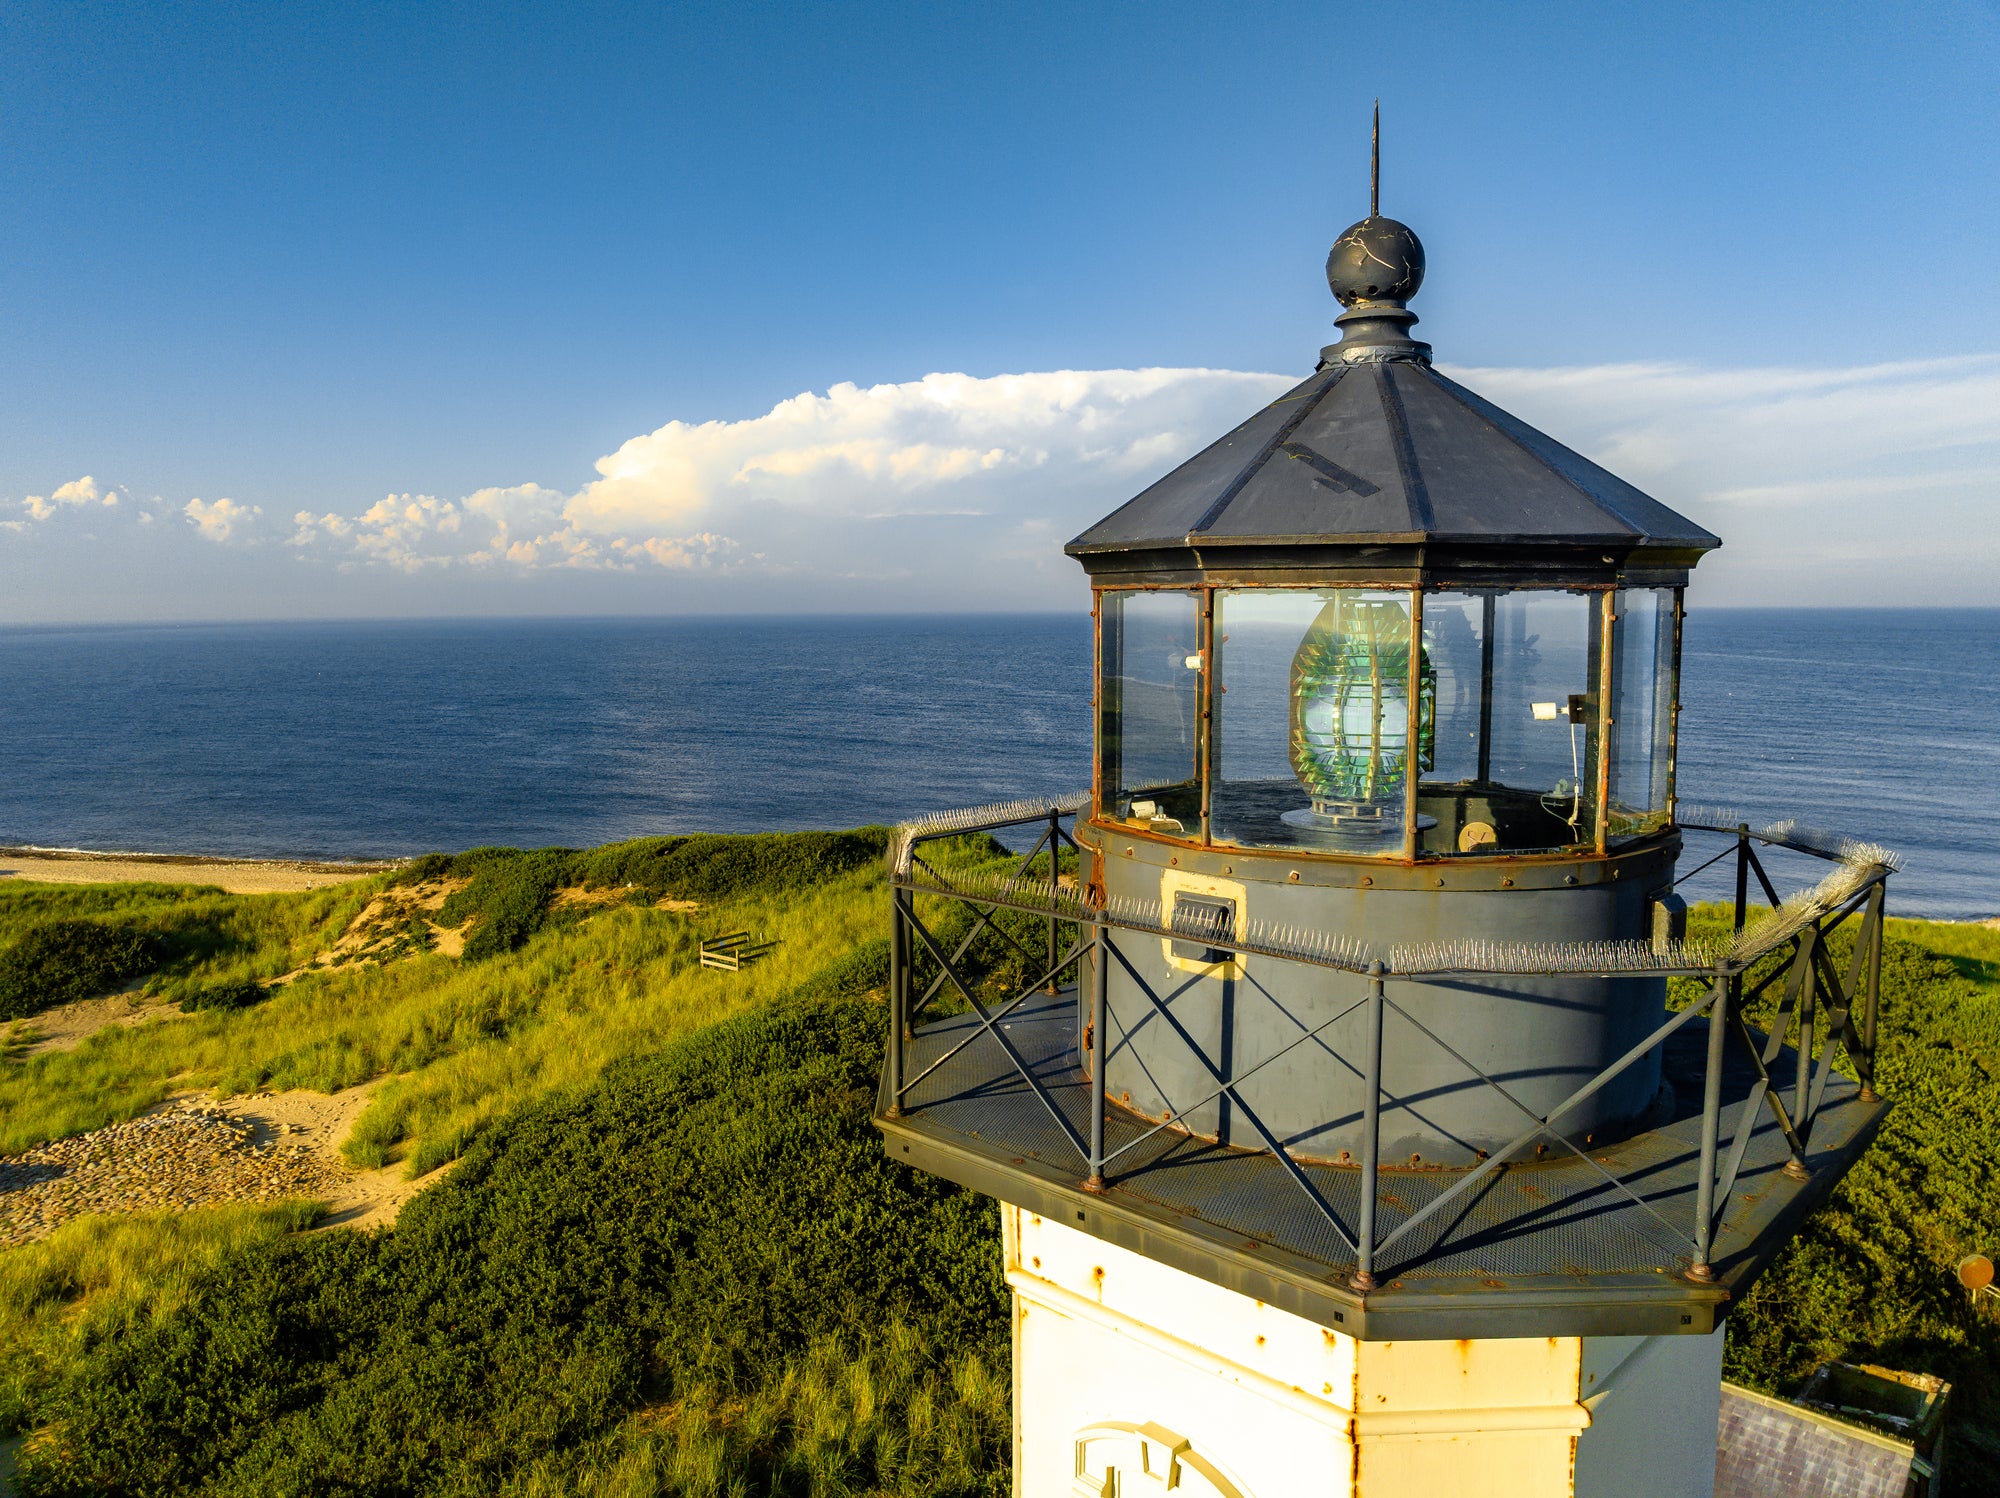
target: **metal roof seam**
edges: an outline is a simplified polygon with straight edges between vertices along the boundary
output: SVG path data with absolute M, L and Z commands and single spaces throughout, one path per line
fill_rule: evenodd
M 1189 540 L 1212 527 L 1249 482 L 1339 383 L 1347 371 L 1336 369 L 1316 393 L 1301 402 L 1257 455 L 1231 482 L 1190 529 Z
M 1434 511 L 1410 430 L 1400 391 L 1396 387 L 1392 363 L 1383 362 L 1369 366 L 1376 371 L 1384 412 L 1390 429 L 1413 532 L 1432 534 L 1436 524 Z

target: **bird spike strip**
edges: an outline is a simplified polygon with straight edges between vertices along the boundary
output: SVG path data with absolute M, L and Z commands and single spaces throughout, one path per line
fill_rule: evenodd
M 1700 940 L 1669 942 L 1656 946 L 1643 941 L 1528 943 L 1485 941 L 1426 942 L 1392 949 L 1386 960 L 1391 971 L 1404 976 L 1451 973 L 1544 974 L 1599 974 L 1710 971 L 1725 963 L 1739 971 L 1793 938 L 1807 926 L 1842 906 L 1874 878 L 1880 859 L 1838 863 L 1817 885 L 1796 892 L 1727 941 Z
M 1177 930 L 1158 898 L 1114 895 L 1100 911 L 1086 903 L 1083 890 L 1031 877 L 965 869 L 947 876 L 927 867 L 912 885 L 926 892 L 1006 904 L 1082 924 L 1102 919 L 1114 927 L 1167 938 L 1206 939 L 1241 952 L 1360 973 L 1379 959 L 1389 974 L 1411 978 L 1456 973 L 1577 976 L 1709 971 L 1724 963 L 1740 971 L 1851 899 L 1881 871 L 1895 869 L 1901 860 L 1886 849 L 1785 820 L 1756 831 L 1760 837 L 1837 858 L 1838 864 L 1815 886 L 1797 891 L 1728 940 L 1519 943 L 1484 940 L 1423 942 L 1378 952 L 1359 939 L 1306 926 L 1248 920 L 1232 935 L 1188 927 Z M 895 833 L 898 877 L 912 878 L 912 847 L 917 838 L 968 832 L 1080 809 L 1089 798 L 1083 793 L 1054 800 L 1028 799 L 945 813 L 901 825 Z M 1744 819 L 1724 809 L 1695 809 L 1681 816 L 1679 823 L 1732 833 Z
M 1675 824 L 1680 827 L 1735 834 L 1740 827 L 1747 825 L 1753 838 L 1865 868 L 1879 865 L 1894 872 L 1903 866 L 1901 854 L 1875 843 L 1856 839 L 1832 830 L 1787 818 L 1759 825 L 1734 808 L 1684 805 L 1676 808 Z
M 1099 910 L 1086 904 L 1080 890 L 1038 879 L 1014 878 L 992 871 L 952 871 L 948 876 L 925 867 L 913 885 L 918 891 L 1002 904 L 1067 921 L 1091 924 L 1101 918 L 1112 927 L 1154 936 L 1202 941 L 1244 952 L 1348 971 L 1365 972 L 1375 954 L 1362 941 L 1340 934 L 1263 921 L 1246 921 L 1236 933 L 1214 931 L 1188 919 L 1175 926 L 1157 898 L 1114 896 Z
M 1716 943 L 1672 941 L 1657 948 L 1643 941 L 1589 941 L 1542 943 L 1516 943 L 1487 940 L 1434 941 L 1400 946 L 1389 952 L 1388 965 L 1397 975 L 1412 976 L 1451 973 L 1483 973 L 1528 975 L 1561 974 L 1594 975 L 1711 969 L 1721 952 Z
M 1874 866 L 1841 864 L 1816 886 L 1797 892 L 1728 941 L 1674 941 L 1656 946 L 1640 940 L 1538 943 L 1474 940 L 1415 943 L 1378 951 L 1359 939 L 1302 925 L 1247 920 L 1235 934 L 1215 933 L 1184 921 L 1177 926 L 1157 898 L 1114 895 L 1100 911 L 1088 905 L 1079 889 L 1037 879 L 971 870 L 944 875 L 926 867 L 914 885 L 919 891 L 1007 905 L 1071 922 L 1088 923 L 1101 918 L 1115 928 L 1161 937 L 1201 940 L 1246 953 L 1363 974 L 1378 957 L 1388 974 L 1410 978 L 1461 973 L 1579 976 L 1713 971 L 1723 962 L 1740 969 L 1793 938 L 1800 930 L 1853 898 L 1873 875 Z
M 1862 889 L 1875 876 L 1876 863 L 1839 863 L 1816 886 L 1795 892 L 1740 932 L 1725 951 L 1729 962 L 1744 967 L 1792 938 L 1806 927 L 1845 903 Z
M 892 834 L 892 865 L 897 874 L 907 876 L 910 872 L 912 850 L 917 840 L 1015 824 L 1054 813 L 1065 815 L 1076 813 L 1090 803 L 1089 792 L 1077 792 L 1054 798 L 1027 798 L 938 813 L 899 824 Z

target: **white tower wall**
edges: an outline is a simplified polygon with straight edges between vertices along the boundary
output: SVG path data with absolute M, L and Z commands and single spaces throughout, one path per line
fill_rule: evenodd
M 1002 1205 L 1007 1277 L 1014 1296 L 1016 1498 L 1133 1498 L 1172 1491 L 1196 1498 L 1408 1498 L 1422 1493 L 1494 1498 L 1599 1498 L 1642 1492 L 1662 1498 L 1712 1498 L 1721 1337 L 1484 1339 L 1449 1342 L 1363 1342 L 1012 1206 Z

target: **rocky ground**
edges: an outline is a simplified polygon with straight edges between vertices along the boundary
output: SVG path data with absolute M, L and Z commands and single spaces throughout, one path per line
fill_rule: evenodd
M 253 1123 L 200 1100 L 185 1100 L 160 1111 L 0 1159 L 0 1247 L 35 1241 L 72 1218 L 89 1213 L 186 1208 L 222 1202 L 246 1202 L 305 1197 L 325 1200 L 345 1195 L 352 1174 L 325 1157 L 302 1125 Z

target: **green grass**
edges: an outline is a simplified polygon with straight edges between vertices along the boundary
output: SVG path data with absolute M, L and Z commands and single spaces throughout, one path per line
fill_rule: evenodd
M 1767 1391 L 1790 1392 L 1821 1362 L 1835 1359 L 1938 1374 L 1954 1383 L 1945 1491 L 1968 1496 L 2000 1490 L 2000 1303 L 1969 1296 L 1954 1280 L 1955 1264 L 1969 1252 L 2000 1253 L 2000 932 L 1956 924 L 1891 920 L 1884 945 L 1877 1085 L 1894 1105 L 1875 1143 L 1729 1317 L 1725 1376 Z M 1752 1009 L 1752 1020 L 1768 1021 L 1777 1003 L 1773 993 Z M 1843 968 L 1854 922 L 1833 943 Z M 1696 911 L 1697 924 L 1721 924 L 1719 911 Z
M 513 1483 L 516 1491 L 1000 1493 L 1005 1490 L 1005 1300 L 991 1203 L 888 1163 L 867 1117 L 879 1060 L 886 941 L 875 939 L 790 993 L 522 1109 L 475 1144 L 452 1175 L 410 1203 L 393 1233 L 320 1233 L 248 1247 L 198 1277 L 178 1310 L 88 1348 L 39 1402 L 22 1473 L 31 1493 L 491 1493 Z
M 237 1251 L 271 1242 L 316 1220 L 320 1209 L 309 1202 L 272 1205 L 233 1205 L 192 1211 L 88 1216 L 64 1225 L 44 1241 L 0 1252 L 0 1393 L 0 1433 L 20 1429 L 58 1376 L 103 1343 L 125 1336 L 135 1328 L 167 1320 L 186 1307 L 196 1284 Z
M 877 833 L 800 835 L 800 856 L 786 857 L 784 837 L 653 839 L 582 855 L 480 851 L 466 858 L 476 887 L 482 865 L 501 897 L 468 912 L 519 910 L 511 892 L 528 883 L 552 892 L 537 866 L 575 858 L 584 873 L 646 872 L 656 844 L 672 845 L 664 871 L 679 883 L 638 888 L 632 897 L 708 895 L 698 914 L 662 911 L 641 903 L 540 913 L 521 947 L 499 960 L 461 962 L 439 955 L 300 976 L 249 1007 L 216 1006 L 212 998 L 302 968 L 344 931 L 375 893 L 415 874 L 392 874 L 313 894 L 243 897 L 207 893 L 167 898 L 147 885 L 81 891 L 80 905 L 99 915 L 154 919 L 206 933 L 202 948 L 148 986 L 198 1012 L 169 1023 L 100 1032 L 75 1051 L 37 1056 L 0 1069 L 0 1154 L 131 1117 L 183 1088 L 336 1090 L 387 1077 L 349 1142 L 349 1157 L 364 1167 L 402 1161 L 417 1175 L 457 1156 L 486 1124 L 536 1095 L 593 1078 L 607 1065 L 770 998 L 887 924 Z M 778 941 L 770 955 L 737 975 L 700 969 L 694 958 L 699 932 L 747 927 Z M 0 890 L 0 931 L 6 930 L 7 895 L 33 895 L 17 926 L 69 912 L 31 888 Z M 692 873 L 685 849 L 706 848 L 722 868 Z M 467 865 L 429 860 L 434 877 L 466 877 Z
M 461 1164 L 408 1207 L 394 1232 L 290 1234 L 311 1206 L 81 1222 L 37 1247 L 0 1252 L 0 1347 L 0 1424 L 34 1428 L 25 1474 L 34 1493 L 382 1492 L 628 1495 L 1004 1493 L 1008 1481 L 1006 1326 L 991 1205 L 885 1163 L 867 1119 L 879 1059 L 886 900 L 873 833 L 860 843 L 663 839 L 590 853 L 481 851 L 316 896 L 234 898 L 208 892 L 0 890 L 0 940 L 49 919 L 154 920 L 200 937 L 154 987 L 183 999 L 290 971 L 343 931 L 370 895 L 399 879 L 488 879 L 488 892 L 461 902 L 473 922 L 514 920 L 520 943 L 462 963 L 430 953 L 372 968 L 306 975 L 246 1009 L 204 1009 L 147 1030 L 106 1033 L 72 1055 L 0 1061 L 0 1133 L 35 1138 L 123 1115 L 168 1086 L 332 1088 L 385 1077 L 350 1146 L 359 1163 Z M 1898 920 L 1884 948 L 1881 1086 L 1896 1104 L 1876 1144 L 1728 1319 L 1727 1376 L 1781 1393 L 1832 1357 L 1939 1373 L 1955 1383 L 1947 1492 L 2000 1492 L 2000 1321 L 1951 1278 L 1964 1252 L 2000 1253 L 2000 931 Z M 692 959 L 698 931 L 747 927 L 780 940 L 771 958 L 737 976 L 702 971 Z M 1026 960 L 989 932 L 971 959 L 991 992 L 1023 980 Z M 598 907 L 533 906 L 517 893 L 579 880 L 620 892 Z M 954 945 L 969 919 L 926 901 L 940 938 Z M 995 850 L 976 839 L 926 856 L 984 863 Z M 696 916 L 652 909 L 660 894 L 705 900 Z M 1035 922 L 1009 916 L 1008 929 L 1039 951 Z
M 574 1450 L 537 1460 L 500 1490 L 508 1498 L 722 1498 L 753 1494 L 802 1494 L 819 1498 L 887 1494 L 902 1498 L 1005 1493 L 1011 1455 L 1011 1391 L 1005 1369 L 975 1351 L 950 1356 L 902 1319 L 892 1319 L 882 1333 L 865 1333 L 854 1349 L 831 1337 L 816 1338 L 773 1379 L 739 1400 L 708 1390 L 694 1390 L 670 1407 L 645 1409 Z

